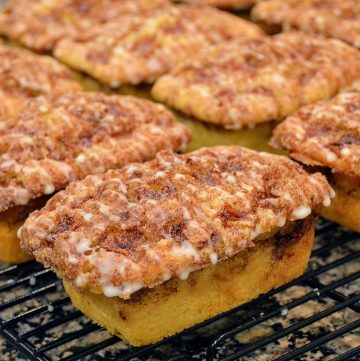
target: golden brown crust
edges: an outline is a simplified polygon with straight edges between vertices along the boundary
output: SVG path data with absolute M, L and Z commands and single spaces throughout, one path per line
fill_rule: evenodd
M 214 6 L 219 8 L 228 9 L 235 9 L 239 10 L 248 9 L 255 4 L 256 0 L 182 0 L 182 2 L 192 4 L 205 5 Z
M 80 288 L 87 288 L 96 293 L 127 298 L 134 292 L 143 287 L 154 287 L 175 276 L 184 279 L 193 271 L 232 257 L 240 251 L 253 246 L 253 240 L 276 231 L 288 221 L 305 218 L 322 203 L 329 204 L 332 191 L 324 177 L 318 173 L 310 176 L 297 164 L 285 157 L 262 153 L 235 146 L 222 146 L 213 148 L 206 148 L 184 155 L 179 155 L 169 152 L 160 152 L 155 160 L 142 164 L 135 164 L 101 175 L 91 176 L 80 182 L 73 183 L 64 191 L 57 193 L 42 210 L 33 213 L 22 228 L 21 237 L 23 247 L 40 261 L 56 270 L 60 275 Z
M 175 65 L 209 45 L 236 38 L 258 36 L 263 34 L 259 27 L 235 16 L 210 7 L 201 7 L 186 5 L 178 5 L 148 16 L 130 16 L 120 22 L 111 22 L 104 26 L 95 27 L 92 31 L 73 39 L 65 39 L 56 46 L 54 53 L 57 58 L 77 69 L 86 72 L 102 82 L 115 87 L 125 83 L 136 84 L 142 82 L 150 82 L 172 69 Z
M 64 280 L 65 288 L 75 306 L 99 324 L 105 327 L 112 333 L 124 339 L 135 346 L 141 346 L 157 342 L 166 337 L 172 335 L 218 314 L 222 313 L 251 300 L 302 275 L 307 266 L 313 243 L 314 235 L 314 227 L 312 218 L 295 222 L 295 230 L 290 228 L 287 234 L 278 234 L 271 238 L 258 242 L 255 247 L 239 253 L 227 261 L 221 262 L 214 266 L 205 268 L 192 273 L 186 281 L 174 278 L 152 289 L 142 290 L 135 294 L 128 300 L 124 300 L 117 297 L 110 298 L 103 295 L 97 295 L 86 290 L 79 290 Z
M 30 103 L 27 108 L 17 117 L 0 124 L 0 212 L 12 206 L 26 204 L 29 200 L 65 187 L 70 182 L 84 177 L 89 174 L 102 173 L 108 169 L 117 168 L 134 161 L 143 161 L 153 158 L 159 150 L 165 149 L 176 150 L 186 145 L 190 137 L 189 132 L 185 126 L 176 122 L 174 116 L 162 106 L 149 101 L 128 96 L 109 96 L 99 93 L 74 92 L 52 100 L 40 98 Z
M 316 33 L 343 40 L 357 47 L 360 47 L 360 2 L 357 0 L 270 0 L 266 1 L 261 1 L 253 8 L 252 17 L 256 20 L 271 25 L 282 25 L 284 30 L 295 29 L 311 33 Z
M 267 121 L 281 119 L 295 111 L 302 105 L 329 98 L 334 95 L 342 88 L 347 86 L 360 77 L 360 53 L 355 49 L 338 40 L 331 40 L 299 33 L 287 33 L 274 36 L 231 42 L 206 50 L 194 58 L 179 65 L 168 74 L 158 79 L 151 92 L 155 98 L 187 114 L 192 115 L 201 120 L 219 124 L 227 128 L 234 129 Z
M 29 100 L 38 96 L 44 96 L 57 95 L 68 92 L 81 90 L 81 86 L 75 79 L 71 71 L 66 67 L 55 60 L 47 56 L 42 56 L 34 54 L 24 49 L 17 49 L 4 46 L 0 44 L 0 121 L 6 120 L 9 117 L 18 113 L 25 107 Z
M 0 13 L 0 33 L 23 44 L 28 47 L 41 51 L 48 51 L 52 50 L 57 41 L 68 36 L 75 36 L 80 33 L 86 32 L 95 25 L 102 24 L 115 19 L 119 21 L 121 16 L 132 14 L 144 14 L 163 7 L 169 6 L 169 2 L 165 0 L 62 0 L 11 0 Z
M 301 108 L 298 112 L 290 116 L 274 130 L 273 137 L 271 141 L 272 145 L 288 150 L 293 158 L 307 165 L 318 165 L 331 168 L 335 172 L 343 173 L 359 177 L 360 175 L 360 93 L 344 93 L 337 96 L 331 100 Z

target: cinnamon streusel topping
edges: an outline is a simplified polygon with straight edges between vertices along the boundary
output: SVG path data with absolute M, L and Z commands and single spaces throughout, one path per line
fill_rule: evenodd
M 156 159 L 142 164 L 130 164 L 119 170 L 113 170 L 101 175 L 89 176 L 82 181 L 73 183 L 53 197 L 42 210 L 33 212 L 20 232 L 23 247 L 47 266 L 51 266 L 59 275 L 78 287 L 111 296 L 129 298 L 131 294 L 144 287 L 154 287 L 175 276 L 185 279 L 191 272 L 226 259 L 249 247 L 253 247 L 256 240 L 278 230 L 288 222 L 308 217 L 312 211 L 322 205 L 329 205 L 333 192 L 326 180 L 321 174 L 307 174 L 301 166 L 285 157 L 262 153 L 236 146 L 219 146 L 181 155 L 166 151 L 158 154 Z
M 344 93 L 339 95 L 331 100 L 308 106 L 302 108 L 296 113 L 290 116 L 274 130 L 273 137 L 271 142 L 274 146 L 289 150 L 292 157 L 300 161 L 305 164 L 312 165 L 329 167 L 335 172 L 339 172 L 358 177 L 360 177 L 360 93 Z
M 19 116 L 0 124 L 0 213 L 12 206 L 27 204 L 29 200 L 65 187 L 69 182 L 83 178 L 88 174 L 102 173 L 109 169 L 118 168 L 130 162 L 153 159 L 158 151 L 165 149 L 176 150 L 185 146 L 191 137 L 186 127 L 176 122 L 174 116 L 162 106 L 149 101 L 128 96 L 110 96 L 100 93 L 75 92 L 52 100 L 42 98 L 32 102 Z

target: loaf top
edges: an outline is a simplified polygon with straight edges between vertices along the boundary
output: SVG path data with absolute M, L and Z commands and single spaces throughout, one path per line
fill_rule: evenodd
M 342 89 L 349 86 L 355 81 L 360 79 L 360 54 L 357 49 L 338 40 L 325 38 L 298 32 L 291 32 L 269 37 L 261 37 L 231 41 L 206 49 L 179 65 L 156 81 L 152 89 L 153 96 L 158 100 L 201 120 L 218 124 L 226 128 L 235 129 L 268 121 L 281 120 L 304 105 L 327 99 L 335 95 Z
M 113 21 L 101 26 L 94 27 L 89 31 L 72 38 L 65 38 L 56 45 L 54 53 L 57 58 L 76 69 L 86 72 L 101 81 L 114 87 L 129 83 L 136 84 L 143 82 L 152 82 L 157 78 L 171 70 L 176 65 L 211 45 L 221 43 L 233 39 L 237 41 L 242 38 L 261 36 L 263 32 L 257 25 L 233 15 L 214 8 L 203 6 L 179 5 L 163 9 L 149 15 L 124 17 L 119 21 Z
M 173 115 L 162 106 L 147 100 L 117 95 L 110 96 L 100 93 L 74 92 L 52 99 L 38 98 L 29 103 L 25 110 L 16 117 L 0 123 L 0 213 L 13 205 L 26 205 L 29 200 L 65 187 L 71 181 L 81 179 L 90 174 L 102 173 L 109 169 L 118 168 L 130 162 L 144 161 L 154 158 L 157 152 L 164 149 L 177 150 L 185 146 L 191 137 L 187 128 L 176 121 Z
M 322 205 L 330 205 L 330 199 L 334 194 L 324 177 L 318 173 L 310 175 L 299 165 L 285 157 L 262 153 L 236 146 L 221 146 L 212 148 L 204 148 L 188 154 L 182 155 L 166 151 L 160 152 L 154 160 L 141 164 L 128 165 L 119 170 L 113 170 L 101 175 L 90 176 L 79 182 L 74 182 L 54 196 L 43 209 L 32 213 L 19 233 L 24 248 L 47 266 L 51 266 L 57 273 L 79 288 L 87 288 L 96 293 L 103 293 L 107 296 L 118 296 L 125 299 L 141 288 L 156 286 L 173 277 L 186 278 L 191 272 L 227 259 L 244 250 L 254 246 L 254 241 L 268 237 L 290 221 L 307 218 L 312 211 Z
M 360 177 L 360 93 L 344 93 L 337 96 L 331 100 L 304 107 L 289 117 L 274 130 L 273 136 L 271 141 L 272 145 L 278 147 L 288 150 L 293 158 L 307 165 L 327 167 L 331 168 L 334 172 L 338 172 L 357 177 Z
M 62 38 L 72 36 L 77 36 L 78 34 L 90 31 L 94 26 L 103 24 L 113 20 L 121 22 L 121 17 L 131 15 L 143 15 L 171 5 L 168 0 L 64 0 L 11 0 L 0 10 L 0 33 L 10 38 L 15 40 L 28 47 L 40 51 L 51 51 L 56 43 Z
M 252 9 L 252 17 L 256 20 L 271 25 L 281 25 L 284 30 L 295 29 L 310 33 L 320 34 L 342 40 L 360 48 L 360 2 L 357 0 L 269 0 L 266 1 L 261 1 Z

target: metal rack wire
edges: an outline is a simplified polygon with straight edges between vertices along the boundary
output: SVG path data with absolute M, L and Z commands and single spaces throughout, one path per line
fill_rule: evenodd
M 0 270 L 0 333 L 18 350 L 29 359 L 41 361 L 58 360 L 177 360 L 275 360 L 279 361 L 294 360 L 360 360 L 360 236 L 328 222 L 321 221 L 318 225 L 316 242 L 308 270 L 302 277 L 247 304 L 216 317 L 157 344 L 141 348 L 131 348 L 124 342 L 92 322 L 75 309 L 64 292 L 61 283 L 52 272 L 33 262 L 23 265 L 6 267 Z

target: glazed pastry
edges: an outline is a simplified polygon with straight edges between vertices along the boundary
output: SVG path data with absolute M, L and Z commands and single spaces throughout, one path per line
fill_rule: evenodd
M 322 34 L 328 37 L 340 39 L 356 47 L 360 47 L 360 4 L 359 0 L 269 0 L 265 1 L 261 1 L 253 8 L 252 15 L 253 19 L 263 24 L 267 27 L 287 30 L 291 29 L 295 29 L 310 33 Z
M 317 170 L 321 169 L 328 177 L 330 183 L 335 190 L 336 194 L 331 206 L 323 209 L 322 215 L 331 220 L 356 231 L 360 232 L 360 93 L 345 93 L 339 95 L 332 100 L 301 108 L 298 112 L 289 117 L 275 129 L 272 140 L 272 145 L 288 150 L 292 158 Z
M 302 105 L 329 98 L 354 81 L 360 78 L 360 54 L 358 50 L 338 40 L 331 40 L 295 32 L 254 39 L 239 40 L 215 46 L 184 62 L 162 77 L 153 86 L 152 93 L 155 98 L 185 113 L 207 122 L 218 124 L 229 129 L 237 129 L 272 120 L 280 120 L 295 111 Z
M 258 36 L 264 34 L 258 26 L 235 16 L 210 7 L 200 7 L 180 4 L 148 16 L 130 16 L 120 22 L 113 21 L 103 26 L 95 27 L 90 31 L 75 38 L 63 40 L 57 44 L 54 53 L 57 58 L 76 69 L 87 73 L 100 81 L 113 87 L 128 83 L 135 84 L 143 82 L 152 82 L 158 77 L 169 71 L 177 64 L 192 55 L 212 44 L 221 43 L 227 40 Z
M 28 259 L 29 255 L 19 252 L 19 241 L 16 236 L 19 225 L 33 209 L 34 200 L 39 199 L 35 206 L 42 205 L 40 198 L 65 187 L 69 182 L 83 178 L 89 174 L 102 173 L 109 169 L 120 167 L 130 162 L 152 159 L 160 149 L 176 150 L 183 148 L 191 137 L 188 131 L 183 125 L 175 122 L 173 115 L 162 106 L 148 101 L 125 96 L 108 96 L 104 94 L 78 92 L 62 96 L 52 100 L 42 98 L 35 100 L 17 117 L 0 124 L 0 145 L 1 149 L 0 162 L 2 184 L 0 190 L 0 234 L 6 234 L 8 237 L 0 237 L 0 261 L 18 263 Z
M 40 51 L 51 51 L 56 43 L 56 42 L 65 37 L 78 35 L 80 33 L 87 32 L 96 25 L 103 24 L 114 19 L 121 22 L 121 17 L 130 14 L 144 14 L 171 5 L 167 0 L 64 0 L 60 1 L 56 0 L 11 0 L 3 9 L 0 13 L 0 34 L 4 35 L 30 48 Z
M 12 116 L 14 116 L 22 110 L 30 100 L 39 96 L 54 96 L 68 92 L 81 90 L 81 86 L 75 79 L 71 71 L 66 67 L 55 60 L 47 56 L 36 55 L 25 49 L 11 48 L 0 44 L 0 121 L 3 121 Z
M 197 4 L 213 6 L 220 8 L 227 9 L 243 10 L 249 8 L 255 4 L 256 0 L 184 0 L 182 1 L 188 3 L 193 4 Z
M 328 205 L 333 191 L 321 173 L 309 175 L 299 165 L 285 157 L 262 153 L 236 146 L 219 146 L 181 155 L 170 152 L 160 152 L 155 159 L 143 164 L 133 164 L 73 183 L 53 197 L 44 208 L 31 214 L 20 231 L 21 245 L 39 261 L 52 268 L 64 279 L 66 287 L 75 305 L 101 325 L 137 346 L 153 343 L 256 297 L 301 275 L 307 266 L 314 235 L 312 211 L 323 204 Z

